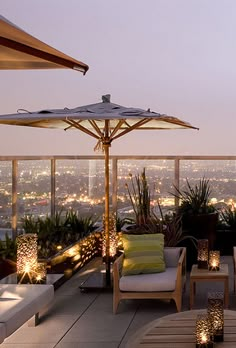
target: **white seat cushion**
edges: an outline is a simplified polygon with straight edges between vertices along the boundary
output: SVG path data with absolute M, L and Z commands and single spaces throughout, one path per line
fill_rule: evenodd
M 53 285 L 35 284 L 29 284 L 25 285 L 19 284 L 4 284 L 0 286 L 0 323 L 4 323 L 6 328 L 6 336 L 9 336 L 11 334 L 27 321 L 31 318 L 37 313 L 45 306 L 51 302 L 54 296 L 54 289 Z
M 125 276 L 120 277 L 119 287 L 121 291 L 143 292 L 170 291 L 174 291 L 176 286 L 177 271 L 177 267 L 170 267 L 166 268 L 165 272 L 158 273 L 144 274 Z

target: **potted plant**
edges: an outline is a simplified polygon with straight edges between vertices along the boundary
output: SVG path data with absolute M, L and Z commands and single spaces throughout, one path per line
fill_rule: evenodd
M 224 224 L 225 225 L 225 229 L 228 229 L 236 231 L 236 208 L 228 206 L 226 209 L 221 210 L 220 214 L 221 220 Z
M 171 216 L 170 214 L 165 216 L 162 223 L 163 227 L 162 228 L 162 232 L 164 235 L 164 241 L 165 247 L 173 247 L 180 246 L 183 242 L 187 240 L 191 242 L 196 249 L 197 247 L 197 240 L 194 236 L 186 234 L 182 227 L 182 220 L 180 215 L 172 214 Z
M 199 180 L 200 181 L 192 186 L 186 178 L 186 188 L 182 189 L 175 188 L 175 192 L 171 194 L 177 197 L 180 203 L 179 207 L 177 209 L 177 215 L 181 216 L 184 231 L 189 235 L 191 235 L 198 240 L 199 239 L 208 239 L 209 250 L 213 250 L 215 248 L 216 236 L 216 228 L 218 220 L 218 213 L 214 206 L 210 202 L 211 190 L 210 181 L 204 177 Z M 187 263 L 191 265 L 191 264 L 196 263 L 197 257 L 197 253 L 196 248 L 192 248 L 192 244 L 186 241 L 187 253 Z
M 220 251 L 222 255 L 233 255 L 233 248 L 236 244 L 236 208 L 231 206 L 227 206 L 219 211 L 219 219 L 217 227 L 216 244 L 216 248 Z
M 176 212 L 182 217 L 183 228 L 188 230 L 192 235 L 198 239 L 207 238 L 209 241 L 209 248 L 213 250 L 214 246 L 216 233 L 216 229 L 218 218 L 218 213 L 214 206 L 210 202 L 211 189 L 209 180 L 203 177 L 198 183 L 192 186 L 186 178 L 186 188 L 181 190 L 175 187 L 175 192 L 171 193 L 180 200 L 180 204 Z
M 159 221 L 153 213 L 151 207 L 151 197 L 150 190 L 146 175 L 145 167 L 141 173 L 142 174 L 135 175 L 129 174 L 130 180 L 130 184 L 126 183 L 126 186 L 130 200 L 131 202 L 135 217 L 135 223 L 126 229 L 127 230 L 132 231 L 132 233 L 142 234 L 143 233 L 156 233 L 160 231 Z

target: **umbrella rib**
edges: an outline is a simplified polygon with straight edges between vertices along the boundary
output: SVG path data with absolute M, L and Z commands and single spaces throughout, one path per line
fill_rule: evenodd
M 192 126 L 187 124 L 184 122 L 180 120 L 175 119 L 171 120 L 173 119 L 169 119 L 167 120 L 163 120 L 166 122 L 173 124 L 177 124 L 186 128 L 195 129 L 199 130 L 199 128 L 195 127 Z
M 130 127 L 126 121 L 125 121 L 127 125 L 130 128 L 127 128 L 123 131 L 112 138 L 112 140 L 114 140 L 128 133 L 134 129 L 136 129 L 152 120 L 152 118 L 147 118 L 149 119 L 143 119 L 131 126 Z
M 96 120 L 88 120 L 89 122 L 95 130 L 100 136 L 100 138 L 103 138 L 104 136 L 100 129 L 95 121 Z
M 111 133 L 110 137 L 113 139 L 114 135 L 118 132 L 123 124 L 126 123 L 126 120 L 120 120 L 115 127 Z
M 67 120 L 69 119 L 65 120 L 65 122 L 69 124 L 71 126 L 82 131 L 83 132 L 99 140 L 100 138 L 100 137 L 91 131 L 82 126 L 77 122 L 76 122 L 73 120 Z
M 24 44 L 0 36 L 0 45 L 28 54 L 32 56 L 32 51 L 34 56 L 47 61 L 57 64 L 57 65 L 81 71 L 85 74 L 87 72 L 88 68 L 89 67 L 85 64 L 80 62 L 73 62 L 68 59 L 63 58 L 44 51 L 42 51 L 31 46 L 28 46 Z

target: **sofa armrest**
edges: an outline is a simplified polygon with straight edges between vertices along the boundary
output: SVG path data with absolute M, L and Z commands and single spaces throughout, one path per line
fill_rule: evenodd
M 123 260 L 124 254 L 122 254 L 116 259 L 113 265 L 113 288 L 118 290 L 119 288 L 119 281 L 121 276 L 121 272 L 123 263 Z
M 185 290 L 186 280 L 186 247 L 181 247 L 181 251 L 180 256 L 178 262 L 178 269 L 177 273 L 176 288 L 178 288 L 181 292 L 183 287 Z

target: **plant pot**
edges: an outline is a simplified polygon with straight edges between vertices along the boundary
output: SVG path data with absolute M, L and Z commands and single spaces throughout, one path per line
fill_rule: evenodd
M 218 219 L 218 213 L 209 213 L 211 214 L 191 215 L 187 215 L 183 217 L 183 228 L 188 231 L 188 234 L 193 236 L 198 239 L 208 239 L 209 250 L 214 250 L 215 248 L 216 234 L 216 230 Z
M 218 229 L 216 232 L 216 238 L 215 249 L 220 251 L 220 255 L 233 255 L 233 246 L 236 246 L 236 230 L 230 229 Z

